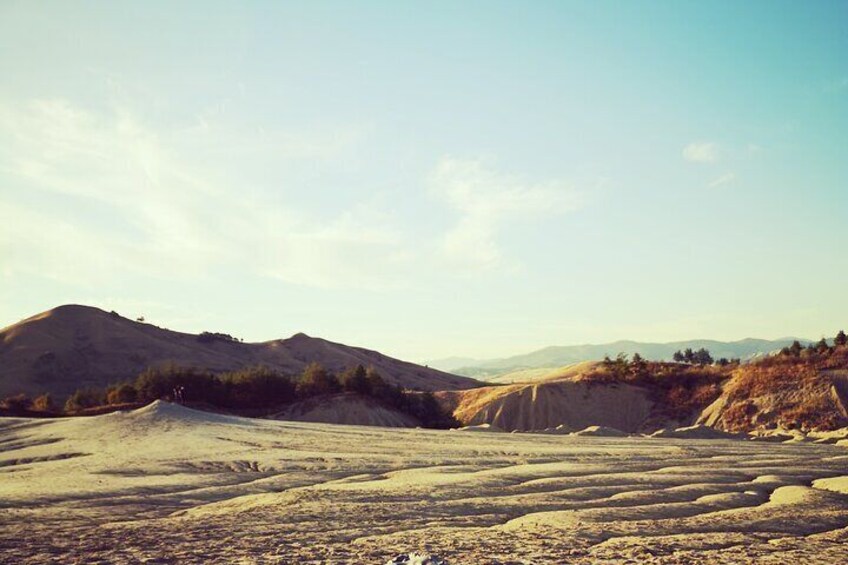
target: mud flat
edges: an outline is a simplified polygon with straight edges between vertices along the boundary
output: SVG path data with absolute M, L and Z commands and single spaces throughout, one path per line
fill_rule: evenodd
M 848 538 L 848 450 L 844 446 L 812 443 L 782 444 L 724 439 L 681 439 L 626 437 L 582 437 L 546 434 L 462 433 L 255 420 L 208 414 L 161 402 L 133 412 L 54 420 L 0 419 L 0 560 L 4 563 L 382 563 L 400 553 L 423 549 L 457 564 L 642 562 L 646 563 L 844 563 Z

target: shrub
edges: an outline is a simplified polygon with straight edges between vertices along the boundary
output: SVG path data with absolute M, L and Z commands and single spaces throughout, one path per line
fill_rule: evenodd
M 64 411 L 68 413 L 78 412 L 87 408 L 95 407 L 103 404 L 103 395 L 100 391 L 93 389 L 76 390 L 67 400 L 64 407 Z
M 224 386 L 227 405 L 234 408 L 259 408 L 275 406 L 293 401 L 295 397 L 295 385 L 289 377 L 275 372 L 267 367 L 257 366 L 219 376 Z
M 234 337 L 229 334 L 217 332 L 211 332 L 205 331 L 197 336 L 197 340 L 202 343 L 212 343 L 216 341 L 235 343 L 239 341 L 238 339 Z
M 108 388 L 106 392 L 106 402 L 111 405 L 131 403 L 136 402 L 138 396 L 135 387 L 129 383 L 125 383 L 118 386 Z
M 55 406 L 51 396 L 48 392 L 35 398 L 32 403 L 32 409 L 36 411 L 45 412 L 51 412 L 55 411 Z
M 336 393 L 340 391 L 341 387 L 338 380 L 335 375 L 329 372 L 320 363 L 314 362 L 306 366 L 297 384 L 296 391 L 299 398 L 307 398 L 319 395 Z
M 23 413 L 29 410 L 32 405 L 31 399 L 25 394 L 20 394 L 7 397 L 0 402 L 0 406 L 12 413 Z
M 174 399 L 177 395 L 176 391 L 180 390 L 180 401 L 205 402 L 216 405 L 222 405 L 225 398 L 225 391 L 222 382 L 211 373 L 192 368 L 183 368 L 171 365 L 160 368 L 149 368 L 139 375 L 134 384 L 138 401 L 149 402 L 158 399 Z
M 340 379 L 341 385 L 344 390 L 348 392 L 353 392 L 369 396 L 372 392 L 371 383 L 368 378 L 365 368 L 360 364 L 354 368 L 348 369 L 341 374 Z
M 443 409 L 431 392 L 424 392 L 420 393 L 406 393 L 406 411 L 418 419 L 424 427 L 441 429 L 445 429 L 458 426 L 459 424 L 452 414 Z

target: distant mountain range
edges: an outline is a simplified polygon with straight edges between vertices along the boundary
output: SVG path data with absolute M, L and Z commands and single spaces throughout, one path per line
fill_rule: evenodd
M 702 348 L 709 350 L 714 358 L 739 358 L 745 361 L 774 352 L 790 344 L 797 338 L 788 337 L 775 340 L 768 340 L 749 338 L 737 341 L 726 342 L 713 340 L 694 340 L 664 343 L 649 343 L 623 340 L 605 344 L 593 344 L 566 346 L 551 346 L 526 354 L 499 359 L 483 360 L 455 357 L 431 361 L 427 365 L 445 371 L 484 380 L 503 374 L 526 369 L 553 368 L 586 361 L 601 360 L 607 355 L 613 357 L 619 353 L 633 354 L 637 352 L 646 359 L 671 361 L 674 352 L 688 348 L 695 350 Z M 805 345 L 809 340 L 798 339 Z
M 182 366 L 209 370 L 218 373 L 255 365 L 264 365 L 288 374 L 300 373 L 309 362 L 317 361 L 334 372 L 358 365 L 372 366 L 389 382 L 412 389 L 433 391 L 472 388 L 481 384 L 474 380 L 392 358 L 372 350 L 340 344 L 299 333 L 289 338 L 257 343 L 243 343 L 225 334 L 204 333 L 200 335 L 178 332 L 125 318 L 116 313 L 88 306 L 64 305 L 29 318 L 0 330 L 0 397 L 20 393 L 33 395 L 49 392 L 59 399 L 82 387 L 101 387 L 134 378 L 146 368 L 171 363 Z

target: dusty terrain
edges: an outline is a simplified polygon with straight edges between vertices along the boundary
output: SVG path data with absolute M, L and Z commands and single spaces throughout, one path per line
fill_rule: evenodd
M 845 446 L 808 443 L 782 444 L 747 441 L 620 438 L 376 428 L 244 419 L 199 412 L 158 402 L 138 411 L 85 418 L 0 420 L 0 551 L 4 563 L 382 563 L 399 552 L 425 549 L 456 564 L 637 562 L 642 563 L 843 563 L 848 542 L 848 450 Z

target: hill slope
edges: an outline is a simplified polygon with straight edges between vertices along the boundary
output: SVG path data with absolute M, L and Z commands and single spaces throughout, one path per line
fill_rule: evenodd
M 24 320 L 0 331 L 0 397 L 18 393 L 39 394 L 45 391 L 62 398 L 80 387 L 105 385 L 134 377 L 146 368 L 171 363 L 222 372 L 260 364 L 291 374 L 299 373 L 309 362 L 317 361 L 334 372 L 359 364 L 374 367 L 388 382 L 412 389 L 429 390 L 465 389 L 480 386 L 477 381 L 395 359 L 367 349 L 349 346 L 301 334 L 289 338 L 258 343 L 244 343 L 227 339 L 206 337 L 173 331 L 134 321 L 89 306 L 65 305 Z
M 337 394 L 298 402 L 287 407 L 282 411 L 271 416 L 275 419 L 294 421 L 313 422 L 353 425 L 391 427 L 415 427 L 421 425 L 413 416 L 380 404 L 371 398 L 354 394 Z

